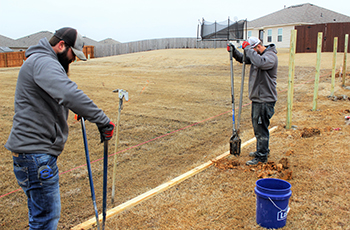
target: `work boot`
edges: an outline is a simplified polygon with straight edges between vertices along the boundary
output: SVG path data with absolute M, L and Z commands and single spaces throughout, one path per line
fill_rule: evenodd
M 262 163 L 266 163 L 267 161 L 267 157 L 255 157 L 255 158 L 251 160 L 246 162 L 246 165 L 256 165 L 260 162 Z
M 255 157 L 257 152 L 255 150 L 254 152 L 250 152 L 249 155 L 251 157 Z
M 250 152 L 249 155 L 251 157 L 256 157 L 257 155 L 256 156 L 257 151 L 253 152 Z M 268 152 L 267 155 L 268 156 L 271 154 Z

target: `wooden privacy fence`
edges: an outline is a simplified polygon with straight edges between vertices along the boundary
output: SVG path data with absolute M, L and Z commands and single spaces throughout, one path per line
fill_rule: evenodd
M 84 55 L 85 53 L 86 58 L 92 58 L 96 57 L 94 55 L 94 46 L 84 46 L 83 49 Z
M 317 43 L 314 38 L 318 36 L 318 32 L 323 32 L 323 40 L 321 50 L 323 52 L 333 52 L 333 38 L 338 36 L 339 40 L 339 44 L 337 48 L 337 52 L 344 52 L 345 46 L 344 47 L 345 41 L 345 34 L 348 34 L 350 30 L 350 22 L 344 22 L 340 23 L 328 23 L 322 24 L 308 25 L 294 26 L 297 31 L 297 40 L 296 53 L 301 53 L 310 52 L 315 53 L 317 50 Z
M 116 44 L 106 45 L 88 46 L 84 46 L 83 51 L 86 57 L 89 58 L 102 57 L 118 55 L 146 51 L 162 49 L 167 49 L 198 48 L 202 49 L 211 48 L 226 48 L 227 44 L 227 41 L 198 41 L 197 38 L 166 38 L 162 39 L 156 39 L 137 41 L 133 42 Z M 25 51 L 20 52 L 0 53 L 0 67 L 17 67 L 22 65 L 25 59 Z
M 21 66 L 26 59 L 25 55 L 25 51 L 20 51 L 18 52 L 12 52 L 4 53 L 0 53 L 0 68 L 3 67 L 17 67 Z M 94 46 L 84 46 L 83 51 L 86 57 L 89 58 L 94 58 Z
M 18 52 L 0 53 L 0 67 L 16 67 L 21 66 L 26 58 L 25 57 L 25 53 L 24 51 L 20 51 Z
M 162 39 L 156 39 L 137 41 L 133 42 L 116 44 L 104 45 L 99 45 L 95 46 L 95 57 L 101 57 L 118 55 L 139 52 L 154 50 L 163 49 L 191 48 L 226 48 L 227 44 L 227 41 L 197 41 L 197 38 L 166 38 Z

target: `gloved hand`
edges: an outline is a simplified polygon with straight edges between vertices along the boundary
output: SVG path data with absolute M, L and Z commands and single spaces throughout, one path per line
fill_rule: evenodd
M 80 121 L 82 117 L 80 115 L 76 114 L 75 115 L 75 120 Z M 86 120 L 85 116 L 84 118 L 84 122 Z
M 228 52 L 232 52 L 236 49 L 233 43 L 231 42 L 230 41 L 227 45 L 227 50 Z
M 104 143 L 102 142 L 107 141 L 111 139 L 113 135 L 115 125 L 113 125 L 115 124 L 111 122 L 105 126 L 101 127 L 98 128 L 100 133 L 101 143 Z
M 242 44 L 242 48 L 245 49 L 249 44 L 250 46 L 250 43 L 246 41 L 245 40 Z

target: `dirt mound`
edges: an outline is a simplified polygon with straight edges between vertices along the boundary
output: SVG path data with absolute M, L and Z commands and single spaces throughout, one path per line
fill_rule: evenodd
M 335 78 L 342 77 L 342 72 L 338 71 L 335 73 Z M 350 76 L 350 72 L 348 72 L 347 71 L 346 76 Z
M 230 160 L 226 158 L 222 159 L 216 161 L 212 161 L 214 162 L 214 166 L 217 168 L 224 170 L 233 169 L 237 169 L 239 165 L 240 166 L 243 165 L 242 163 L 237 160 Z
M 307 128 L 303 128 L 303 130 L 301 132 L 301 137 L 306 138 L 314 136 L 317 136 L 321 134 L 321 132 L 318 128 L 308 127 Z
M 242 163 L 238 160 L 232 160 L 225 158 L 226 159 L 221 159 L 217 161 L 214 161 L 214 166 L 219 169 L 224 170 L 236 169 L 241 170 L 245 172 L 255 172 L 258 178 L 267 178 L 272 177 L 287 180 L 291 180 L 292 178 L 292 172 L 293 171 L 289 170 L 290 165 L 288 159 L 289 158 L 283 158 L 278 161 L 278 164 L 273 161 L 269 161 L 266 163 L 258 163 L 257 165 L 251 166 L 247 166 L 243 163 Z
M 349 98 L 347 95 L 341 95 L 337 96 L 329 96 L 327 97 L 334 101 L 337 101 L 342 100 L 346 101 L 350 100 L 350 96 Z

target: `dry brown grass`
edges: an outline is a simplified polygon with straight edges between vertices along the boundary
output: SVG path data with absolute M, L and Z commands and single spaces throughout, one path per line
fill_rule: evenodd
M 179 49 L 175 50 L 161 50 L 102 58 L 72 64 L 70 76 L 115 123 L 118 109 L 118 96 L 111 91 L 117 88 L 128 90 L 130 101 L 124 103 L 121 118 L 118 151 L 123 150 L 118 156 L 116 205 L 120 204 L 145 192 L 227 151 L 231 133 L 230 70 L 228 54 L 225 49 Z M 288 159 L 292 173 L 292 194 L 286 229 L 349 229 L 350 202 L 349 189 L 349 128 L 343 117 L 350 114 L 349 101 L 343 100 L 333 101 L 326 98 L 330 93 L 330 73 L 332 54 L 328 53 L 322 54 L 322 75 L 319 88 L 318 110 L 311 112 L 316 60 L 316 54 L 297 54 L 293 114 L 293 125 L 297 126 L 296 130 L 285 130 L 288 68 L 289 55 L 287 50 L 280 50 L 279 57 L 278 83 L 279 99 L 271 125 L 280 127 L 272 134 L 270 143 L 271 153 L 270 161 L 277 163 L 283 158 Z M 248 152 L 255 150 L 253 144 L 243 150 L 239 158 L 229 156 L 228 160 L 238 160 L 241 166 L 231 169 L 212 167 L 174 187 L 106 221 L 108 229 L 262 229 L 255 223 L 255 182 L 262 170 L 252 170 L 243 164 L 249 159 Z M 62 212 L 59 229 L 67 229 L 93 217 L 93 210 L 86 170 L 85 159 L 80 125 L 69 115 L 70 135 L 64 151 L 59 158 L 60 178 L 62 205 Z M 12 171 L 11 154 L 3 146 L 0 150 L 0 195 L 12 193 L 0 198 L 0 229 L 26 229 L 28 220 L 25 196 L 22 191 L 12 192 L 19 188 Z M 0 70 L 2 80 L 0 142 L 4 146 L 12 124 L 14 91 L 19 68 L 8 68 Z M 97 160 L 92 166 L 98 206 L 101 214 L 102 194 L 102 147 L 98 140 L 99 135 L 95 125 L 87 122 L 87 128 L 91 160 Z M 253 137 L 250 121 L 250 105 L 243 107 L 240 136 L 243 142 Z M 234 63 L 236 98 L 240 87 L 241 65 Z M 302 137 L 303 128 L 319 128 L 320 135 Z M 336 78 L 336 95 L 349 95 L 348 91 L 340 87 L 340 79 Z M 109 162 L 109 195 L 111 194 L 112 158 Z M 244 105 L 250 103 L 245 87 Z M 114 138 L 110 144 L 110 154 L 114 153 Z M 338 68 L 341 64 L 342 54 L 338 54 Z M 108 199 L 108 208 L 112 207 Z

